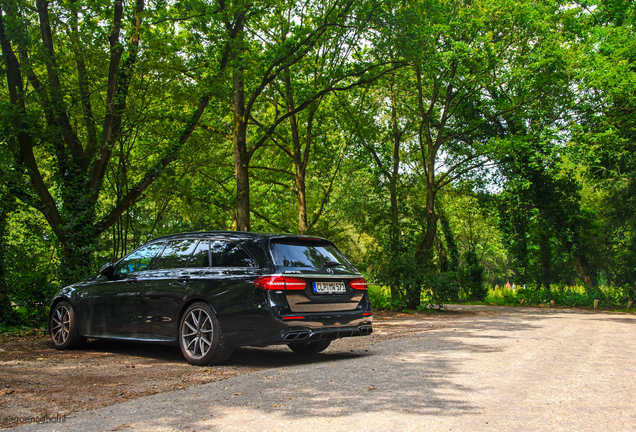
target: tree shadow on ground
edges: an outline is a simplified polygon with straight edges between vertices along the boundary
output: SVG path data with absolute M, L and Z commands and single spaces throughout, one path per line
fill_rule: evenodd
M 392 340 L 342 354 L 324 354 L 302 363 L 292 362 L 293 367 L 279 367 L 232 379 L 232 388 L 216 386 L 212 391 L 216 396 L 216 404 L 209 409 L 213 417 L 230 414 L 233 410 L 249 410 L 256 418 L 273 416 L 297 420 L 313 417 L 340 417 L 385 411 L 424 416 L 456 416 L 481 413 L 482 408 L 473 402 L 471 395 L 488 387 L 487 383 L 478 389 L 455 378 L 463 372 L 459 365 L 481 354 L 497 353 L 506 349 L 506 344 L 493 343 L 498 339 L 517 340 L 522 334 L 539 335 L 547 320 L 566 318 L 559 310 L 518 313 L 514 310 L 495 316 L 485 316 L 456 322 L 447 327 Z M 286 353 L 272 351 L 262 352 L 257 349 L 241 349 L 233 360 L 240 364 L 289 366 Z M 185 420 L 167 417 L 160 419 L 163 425 L 176 427 Z M 192 419 L 193 428 L 211 430 L 210 426 Z M 200 397 L 204 399 L 210 394 L 204 391 Z
M 472 396 L 488 388 L 488 382 L 470 386 L 461 376 L 467 372 L 462 366 L 476 358 L 487 363 L 489 356 L 508 349 L 509 343 L 521 338 L 550 338 L 541 330 L 555 320 L 564 320 L 573 314 L 591 314 L 587 311 L 508 308 L 497 308 L 497 315 L 479 315 L 458 319 L 441 328 L 387 341 L 346 352 L 329 352 L 304 358 L 282 347 L 237 349 L 229 364 L 266 369 L 223 381 L 193 387 L 178 393 L 165 393 L 145 399 L 157 401 L 140 404 L 134 402 L 118 405 L 117 411 L 128 413 L 119 420 L 123 422 L 142 422 L 146 428 L 185 430 L 186 425 L 195 430 L 214 430 L 214 425 L 202 418 L 213 419 L 239 412 L 247 421 L 268 418 L 299 420 L 311 417 L 339 417 L 382 412 L 393 412 L 423 416 L 455 416 L 479 414 L 483 409 Z M 95 341 L 87 346 L 97 352 L 114 352 L 125 355 L 137 355 L 155 358 L 163 356 L 183 362 L 179 348 L 107 341 Z M 595 320 L 632 320 L 627 318 L 603 316 L 590 317 Z

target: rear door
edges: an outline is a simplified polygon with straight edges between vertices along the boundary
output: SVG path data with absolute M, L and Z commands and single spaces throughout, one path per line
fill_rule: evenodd
M 205 279 L 207 294 L 213 306 L 219 313 L 225 335 L 236 344 L 240 344 L 253 340 L 258 339 L 260 334 L 269 332 L 270 321 L 268 315 L 262 308 L 264 292 L 252 283 L 261 273 L 258 263 L 251 254 L 237 242 L 217 239 L 211 240 L 210 247 L 212 265 L 211 272 Z
M 191 286 L 193 277 L 207 270 L 208 262 L 208 241 L 196 239 L 178 239 L 169 242 L 163 250 L 161 254 L 153 263 L 152 274 L 140 295 L 138 311 L 143 331 L 150 338 L 157 340 L 172 340 L 176 338 L 178 312 Z M 190 263 L 197 264 L 201 260 L 202 268 L 190 269 Z M 196 257 L 197 263 L 193 263 Z
M 285 294 L 292 313 L 330 312 L 349 311 L 355 310 L 363 299 L 364 289 L 358 289 L 367 286 L 357 271 L 331 242 L 321 239 L 299 238 L 282 238 L 271 240 L 271 249 L 273 260 L 279 271 L 285 278 Z

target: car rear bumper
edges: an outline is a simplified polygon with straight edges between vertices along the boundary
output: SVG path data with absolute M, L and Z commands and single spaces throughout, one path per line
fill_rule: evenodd
M 368 312 L 357 311 L 333 314 L 312 314 L 271 316 L 271 333 L 259 340 L 255 340 L 250 343 L 241 345 L 261 346 L 325 340 L 330 340 L 347 337 L 364 336 L 372 334 L 372 315 Z
M 341 327 L 331 328 L 311 329 L 289 330 L 281 333 L 282 343 L 307 342 L 312 342 L 320 340 L 331 340 L 345 337 L 364 336 L 372 334 L 373 331 L 372 324 L 355 327 Z

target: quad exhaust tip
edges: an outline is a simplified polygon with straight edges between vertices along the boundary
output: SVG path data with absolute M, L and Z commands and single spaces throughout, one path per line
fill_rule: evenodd
M 310 332 L 309 330 L 293 331 L 288 333 L 283 336 L 283 342 L 315 341 L 322 339 L 335 339 L 345 337 L 370 335 L 373 331 L 372 326 L 362 326 L 355 330 L 346 330 L 326 332 L 318 331 Z
M 300 331 L 298 332 L 291 332 L 286 334 L 283 339 L 285 342 L 302 341 L 308 340 L 311 334 L 309 331 Z
M 365 327 L 360 327 L 360 334 L 363 335 L 368 335 L 372 334 L 373 330 L 371 326 L 363 326 Z

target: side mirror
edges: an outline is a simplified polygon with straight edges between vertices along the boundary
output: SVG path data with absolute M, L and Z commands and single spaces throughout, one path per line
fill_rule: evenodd
M 100 275 L 107 276 L 105 277 L 109 278 L 114 275 L 115 270 L 115 266 L 110 262 L 108 262 L 102 266 L 100 270 Z

